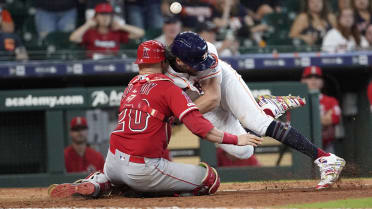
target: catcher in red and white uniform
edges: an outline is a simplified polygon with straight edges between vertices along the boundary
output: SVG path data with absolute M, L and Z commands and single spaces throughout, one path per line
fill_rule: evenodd
M 336 134 L 335 130 L 336 126 L 340 123 L 341 117 L 341 111 L 338 100 L 335 98 L 324 94 L 320 92 L 323 87 L 324 83 L 323 77 L 323 73 L 320 67 L 314 66 L 309 66 L 304 69 L 302 76 L 301 82 L 306 83 L 310 91 L 314 91 L 319 92 L 320 114 L 321 118 L 322 130 L 322 137 L 323 147 L 326 151 L 330 152 L 334 152 L 334 148 L 333 143 L 336 138 Z
M 125 185 L 136 191 L 177 195 L 187 194 L 196 195 L 206 195 L 215 193 L 219 186 L 220 180 L 216 170 L 205 163 L 194 165 L 171 162 L 162 158 L 169 142 L 171 134 L 171 125 L 172 118 L 176 117 L 185 124 L 188 129 L 198 136 L 215 143 L 256 146 L 262 142 L 262 138 L 249 134 L 235 135 L 220 131 L 201 115 L 197 107 L 181 89 L 174 85 L 170 78 L 162 74 L 169 66 L 165 58 L 165 48 L 159 41 L 146 41 L 138 47 L 136 62 L 139 66 L 139 75 L 132 79 L 125 90 L 121 102 L 117 128 L 112 133 L 110 139 L 110 146 L 104 168 L 104 173 L 97 172 L 83 180 L 70 184 L 52 185 L 49 190 L 50 197 L 66 197 L 76 193 L 78 194 L 96 197 L 111 190 L 112 185 L 118 186 Z
M 184 89 L 190 96 L 198 107 L 201 113 L 219 129 L 236 134 L 241 134 L 246 133 L 245 128 L 261 136 L 269 136 L 290 147 L 312 158 L 316 164 L 320 167 L 321 180 L 315 188 L 320 189 L 328 188 L 336 182 L 345 164 L 344 160 L 315 146 L 304 136 L 288 124 L 279 121 L 274 119 L 283 114 L 286 110 L 303 105 L 302 100 L 296 97 L 260 97 L 258 104 L 255 100 L 249 88 L 239 74 L 228 64 L 218 58 L 217 50 L 213 44 L 207 42 L 197 34 L 189 31 L 178 34 L 166 52 L 171 67 L 166 74 L 174 80 L 175 84 Z M 253 153 L 253 146 L 246 146 L 240 147 L 232 145 L 220 145 L 224 150 L 230 154 L 240 158 L 249 158 Z

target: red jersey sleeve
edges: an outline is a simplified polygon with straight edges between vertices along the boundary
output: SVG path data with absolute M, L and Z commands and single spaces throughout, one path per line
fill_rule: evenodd
M 340 121 L 341 113 L 341 109 L 340 109 L 338 101 L 334 98 L 332 98 L 332 120 L 333 124 L 337 125 Z
M 211 123 L 211 122 L 204 118 L 200 112 L 198 111 L 193 110 L 184 116 L 183 122 L 190 131 L 194 134 L 200 137 L 205 138 L 207 135 L 214 127 Z
M 173 84 L 171 84 L 165 93 L 166 100 L 168 104 L 169 107 L 175 116 L 181 120 L 190 111 L 198 109 L 197 107 L 187 95 L 185 92 L 184 92 L 178 87 Z
M 128 43 L 129 39 L 129 33 L 127 32 L 120 32 L 120 42 L 123 43 Z
M 371 107 L 372 105 L 372 83 L 371 81 L 368 85 L 367 89 L 367 93 L 368 99 L 370 103 Z M 372 108 L 371 109 L 372 111 Z
M 71 163 L 71 160 L 69 154 L 69 150 L 70 149 L 66 148 L 64 150 L 64 160 L 66 172 L 72 172 L 72 167 L 70 161 Z
M 92 31 L 91 29 L 87 31 L 86 31 L 83 36 L 82 39 L 82 44 L 85 45 L 89 45 L 89 43 L 92 37 Z

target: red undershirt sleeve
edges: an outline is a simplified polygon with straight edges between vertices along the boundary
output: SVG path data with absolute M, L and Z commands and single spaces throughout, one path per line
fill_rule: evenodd
M 182 119 L 182 121 L 191 132 L 200 137 L 205 138 L 205 137 L 214 127 L 211 123 L 211 122 L 204 118 L 202 114 L 197 110 L 193 110 L 186 114 Z

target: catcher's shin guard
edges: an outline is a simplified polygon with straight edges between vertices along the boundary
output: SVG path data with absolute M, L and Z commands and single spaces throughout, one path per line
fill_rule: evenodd
M 206 168 L 206 174 L 201 183 L 201 185 L 193 190 L 194 195 L 207 195 L 216 193 L 220 185 L 220 180 L 219 176 L 217 172 L 214 168 L 203 162 L 202 161 L 199 165 Z

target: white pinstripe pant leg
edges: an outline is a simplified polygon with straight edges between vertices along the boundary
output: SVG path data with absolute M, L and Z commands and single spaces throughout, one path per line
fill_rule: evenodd
M 262 136 L 265 135 L 267 129 L 270 124 L 274 119 L 265 114 L 256 102 L 249 88 L 241 77 L 231 66 L 224 62 L 220 62 L 223 67 L 222 73 L 221 94 L 221 105 L 223 109 L 232 113 L 240 122 L 244 127 Z

